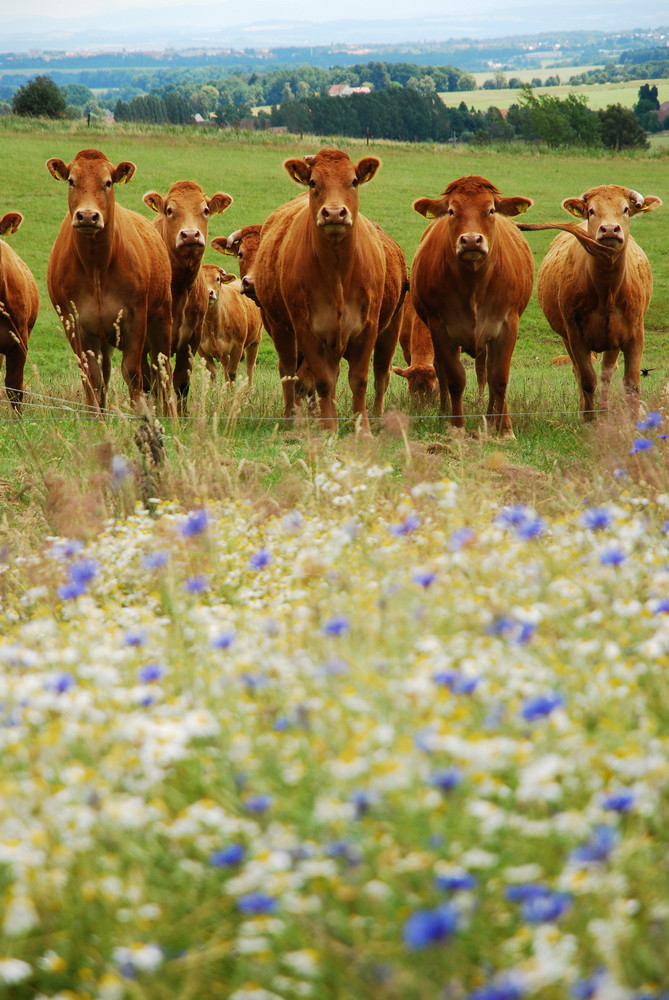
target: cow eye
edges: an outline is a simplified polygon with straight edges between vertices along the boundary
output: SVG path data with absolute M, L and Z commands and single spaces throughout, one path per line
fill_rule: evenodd
M 172 217 L 174 214 L 174 209 L 170 206 L 166 208 L 166 213 L 165 213 L 168 217 Z
M 355 189 L 359 184 L 359 182 L 357 178 L 354 178 L 352 182 L 352 185 Z
M 68 183 L 70 187 L 74 187 L 75 185 L 74 179 L 71 177 L 68 178 Z
M 309 186 L 311 190 L 315 190 L 316 186 L 316 184 L 315 180 L 311 179 L 309 181 Z
M 624 215 L 628 215 L 629 213 L 629 208 L 626 204 L 623 209 L 623 213 Z
M 596 214 L 595 209 L 591 207 L 588 211 L 589 216 L 593 216 Z
M 489 211 L 489 215 L 493 215 L 495 214 L 495 210 L 494 206 L 492 207 L 491 207 Z
M 448 211 L 448 215 L 452 217 L 453 216 L 455 215 L 454 209 L 451 207 L 449 207 Z
M 206 217 L 210 215 L 210 211 L 208 207 L 206 205 L 203 210 L 203 215 Z
M 105 183 L 104 187 L 105 187 L 106 190 L 110 190 L 112 186 L 112 182 L 109 178 Z

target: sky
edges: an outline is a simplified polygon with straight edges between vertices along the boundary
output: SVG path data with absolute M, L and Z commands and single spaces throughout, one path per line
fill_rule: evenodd
M 99 4 L 86 0 L 70 0 L 60 4 L 50 0 L 0 0 L 0 51 L 25 51 L 25 46 L 62 48 L 56 43 L 59 36 L 70 46 L 76 30 L 76 48 L 86 47 L 86 33 L 89 28 L 91 49 L 107 34 L 109 44 L 121 36 L 130 37 L 135 26 L 138 44 L 131 47 L 160 48 L 168 31 L 181 31 L 184 41 L 215 36 L 217 41 L 227 33 L 252 40 L 255 30 L 262 45 L 273 45 L 270 24 L 277 24 L 275 44 L 288 44 L 278 27 L 284 22 L 314 22 L 321 27 L 306 44 L 322 44 L 324 25 L 332 23 L 331 41 L 346 41 L 347 21 L 351 41 L 358 41 L 356 34 L 368 32 L 366 25 L 376 22 L 380 34 L 390 29 L 390 22 L 401 22 L 407 29 L 406 40 L 442 40 L 461 37 L 483 38 L 557 30 L 655 28 L 669 24 L 669 0 L 590 0 L 585 4 L 580 0 L 413 0 L 410 4 L 405 0 L 314 0 L 308 5 L 302 0 L 246 0 L 242 3 L 225 0 L 113 0 L 113 4 Z M 352 20 L 360 25 L 360 33 L 351 26 Z M 306 39 L 309 33 L 307 25 L 302 32 Z M 254 27 L 263 24 L 262 33 Z M 150 45 L 153 37 L 159 44 Z

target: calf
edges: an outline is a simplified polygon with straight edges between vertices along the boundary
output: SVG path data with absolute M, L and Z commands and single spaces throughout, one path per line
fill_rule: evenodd
M 23 396 L 23 376 L 29 337 L 37 318 L 39 307 L 39 297 L 36 282 L 29 268 L 10 246 L 0 240 L 0 354 L 5 356 L 5 384 L 8 397 L 15 410 L 19 412 Z M 11 212 L 0 218 L 0 235 L 16 233 L 23 220 L 22 214 Z
M 88 402 L 100 408 L 105 406 L 114 347 L 122 351 L 121 370 L 134 403 L 152 382 L 158 394 L 167 399 L 168 391 L 163 383 L 171 378 L 170 363 L 171 318 L 170 263 L 166 248 L 152 225 L 143 216 L 115 203 L 115 185 L 129 182 L 135 171 L 135 165 L 127 160 L 114 166 L 101 151 L 93 149 L 80 150 L 69 165 L 54 157 L 45 164 L 54 179 L 68 183 L 68 209 L 50 255 L 47 270 L 47 285 L 50 298 L 59 315 L 78 361 Z M 147 345 L 151 356 L 151 368 L 144 359 Z
M 410 394 L 415 401 L 424 402 L 436 396 L 438 392 L 438 382 L 434 365 L 434 350 L 429 330 L 416 313 L 410 294 L 407 294 L 404 304 L 404 310 L 399 341 L 407 367 L 393 366 L 393 372 L 407 380 Z
M 209 306 L 198 351 L 205 360 L 212 377 L 216 375 L 215 360 L 219 361 L 228 381 L 235 381 L 240 358 L 245 355 L 249 387 L 252 387 L 257 356 L 262 334 L 262 319 L 258 306 L 247 297 L 241 294 L 241 281 L 216 265 L 206 264 L 202 266 L 202 273 L 208 292 Z
M 608 408 L 610 383 L 621 351 L 624 359 L 623 384 L 633 417 L 638 415 L 641 363 L 644 341 L 644 318 L 650 302 L 652 287 L 651 267 L 645 254 L 630 234 L 629 224 L 631 216 L 655 210 L 663 202 L 657 197 L 644 195 L 620 185 L 601 185 L 591 189 L 578 198 L 566 198 L 561 206 L 584 222 L 580 224 L 558 223 L 523 225 L 522 229 L 563 229 L 552 242 L 538 272 L 537 288 L 539 303 L 551 327 L 564 340 L 579 385 L 583 418 L 587 421 L 594 419 L 597 378 L 593 364 L 593 352 L 602 353 L 600 406 L 605 412 Z
M 208 222 L 210 216 L 224 211 L 233 201 L 228 194 L 218 192 L 209 199 L 199 184 L 187 180 L 174 183 L 164 198 L 156 191 L 147 192 L 143 197 L 144 203 L 159 215 L 154 224 L 168 250 L 171 268 L 172 318 L 172 353 L 175 357 L 173 378 L 180 409 L 184 413 L 189 388 L 193 357 L 197 352 L 208 307 L 208 292 L 200 271 L 207 240 Z
M 517 336 L 519 320 L 530 299 L 534 274 L 533 258 L 527 242 L 509 218 L 529 209 L 532 203 L 527 197 L 503 197 L 493 183 L 482 177 L 474 175 L 454 180 L 438 199 L 421 198 L 414 202 L 414 210 L 434 220 L 424 233 L 413 262 L 411 281 L 413 303 L 419 317 L 429 329 L 434 349 L 434 364 L 439 383 L 441 412 L 446 412 L 447 397 L 450 393 L 453 422 L 456 427 L 464 427 L 462 399 L 466 381 L 465 370 L 460 357 L 461 350 L 477 359 L 477 367 L 485 357 L 489 396 L 487 413 L 503 437 L 514 437 L 506 400 L 506 394 L 511 359 Z
M 396 323 L 395 344 L 399 333 L 400 308 L 407 283 L 400 276 L 389 282 L 387 272 L 400 258 L 378 227 L 359 212 L 359 186 L 374 178 L 381 161 L 366 156 L 355 165 L 344 151 L 327 149 L 303 159 L 289 159 L 283 164 L 292 178 L 309 189 L 307 198 L 301 197 L 273 212 L 264 224 L 253 270 L 253 283 L 266 325 L 277 350 L 284 394 L 284 415 L 293 416 L 298 352 L 302 355 L 318 394 L 322 424 L 334 429 L 337 415 L 335 393 L 341 358 L 348 360 L 353 411 L 361 417 L 363 431 L 370 433 L 365 398 L 371 353 L 381 333 Z M 378 385 L 377 406 L 382 407 L 383 384 Z M 389 379 L 390 357 L 386 358 L 384 378 Z M 381 345 L 387 355 L 388 342 L 384 339 Z

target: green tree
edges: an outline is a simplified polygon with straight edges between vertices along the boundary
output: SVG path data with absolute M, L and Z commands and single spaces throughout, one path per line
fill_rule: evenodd
M 12 108 L 14 113 L 21 116 L 57 118 L 64 116 L 66 112 L 67 102 L 61 90 L 49 76 L 38 75 L 16 91 L 12 100 Z
M 601 134 L 603 145 L 617 151 L 627 148 L 634 148 L 647 149 L 650 145 L 643 128 L 632 110 L 624 107 L 618 103 L 599 110 L 597 113 L 601 124 Z
M 458 81 L 457 87 L 458 91 L 472 91 L 477 89 L 476 80 L 474 76 L 468 73 L 462 73 Z
M 658 91 L 656 86 L 647 84 L 643 84 L 640 88 L 638 94 L 638 100 L 633 108 L 633 112 L 637 120 L 643 129 L 650 132 L 658 132 L 661 128 L 657 112 L 660 106 L 658 96 Z

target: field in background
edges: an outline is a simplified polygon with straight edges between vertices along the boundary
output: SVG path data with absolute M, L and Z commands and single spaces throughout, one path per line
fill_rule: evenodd
M 669 100 L 669 80 L 665 78 L 653 80 L 572 86 L 565 82 L 573 70 L 556 69 L 549 72 L 518 73 L 509 72 L 506 79 L 517 76 L 529 82 L 534 75 L 544 79 L 549 75 L 559 75 L 563 83 L 554 87 L 537 87 L 532 90 L 536 96 L 545 95 L 562 98 L 572 93 L 586 98 L 588 107 L 593 110 L 598 110 L 615 103 L 630 108 L 637 103 L 639 89 L 642 83 L 658 86 L 658 99 L 660 103 Z M 444 92 L 439 95 L 447 106 L 457 106 L 463 100 L 467 107 L 483 111 L 490 107 L 505 109 L 518 101 L 521 91 L 512 87 L 499 90 L 478 89 L 474 91 Z M 483 75 L 479 84 L 485 79 L 491 79 L 494 74 Z

